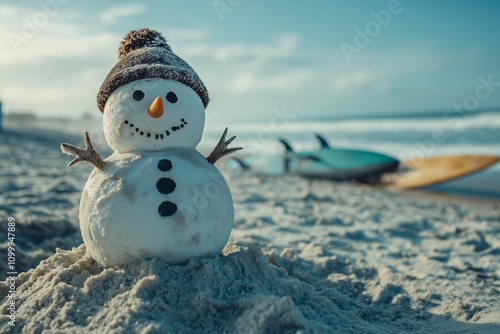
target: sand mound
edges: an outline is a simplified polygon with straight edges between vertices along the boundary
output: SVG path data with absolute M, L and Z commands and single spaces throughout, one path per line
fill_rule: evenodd
M 7 324 L 7 302 L 0 307 L 2 332 L 25 333 L 59 332 L 70 333 L 94 332 L 99 333 L 195 333 L 199 332 L 222 333 L 388 333 L 410 332 L 418 333 L 427 326 L 432 332 L 463 333 L 467 330 L 473 330 L 477 333 L 495 333 L 495 324 L 459 324 L 448 317 L 439 318 L 428 313 L 427 309 L 437 305 L 436 296 L 431 294 L 413 301 L 388 271 L 379 273 L 375 270 L 365 270 L 347 275 L 338 273 L 332 274 L 325 280 L 315 282 L 316 287 L 292 277 L 283 269 L 269 263 L 270 261 L 301 273 L 308 280 L 318 276 L 318 271 L 331 270 L 332 265 L 339 267 L 341 263 L 319 263 L 312 267 L 310 262 L 296 258 L 292 261 L 288 249 L 280 254 L 264 255 L 258 247 L 227 246 L 222 255 L 192 260 L 182 265 L 170 265 L 159 259 L 153 259 L 137 262 L 122 268 L 103 268 L 85 253 L 85 245 L 69 251 L 61 250 L 34 269 L 18 276 L 16 326 L 12 327 Z M 447 306 L 447 313 L 474 313 L 481 310 L 471 310 L 469 305 L 457 301 Z M 2 281 L 0 288 L 1 294 L 7 294 L 8 285 Z M 371 282 L 367 285 L 355 277 L 365 276 Z M 308 267 L 313 274 L 303 274 Z M 468 314 L 455 314 L 466 318 Z
M 342 312 L 335 304 L 334 300 L 315 291 L 312 286 L 289 277 L 285 271 L 269 264 L 266 256 L 256 247 L 242 248 L 235 246 L 227 246 L 223 255 L 191 260 L 186 265 L 169 265 L 157 258 L 135 263 L 120 269 L 104 269 L 85 254 L 85 247 L 81 246 L 70 251 L 61 251 L 43 262 L 35 269 L 21 275 L 18 280 L 17 302 L 20 306 L 16 314 L 17 322 L 14 332 L 36 333 L 44 331 L 86 332 L 93 331 L 104 333 L 112 331 L 154 333 L 177 332 L 250 332 L 269 333 L 326 332 L 336 329 L 345 332 L 373 332 L 373 325 L 347 312 Z M 6 293 L 7 285 L 2 282 L 1 293 Z M 1 308 L 1 314 L 6 314 L 6 303 Z

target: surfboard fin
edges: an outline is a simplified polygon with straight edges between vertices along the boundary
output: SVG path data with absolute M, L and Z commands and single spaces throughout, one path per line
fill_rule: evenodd
M 317 138 L 321 145 L 321 148 L 330 148 L 329 144 L 328 143 L 325 138 L 318 134 L 315 134 L 316 138 Z
M 279 141 L 282 143 L 286 150 L 286 152 L 294 152 L 293 148 L 291 146 L 288 142 L 281 138 L 279 138 Z
M 243 160 L 239 158 L 233 157 L 232 160 L 236 161 L 243 170 L 249 170 L 251 169 L 250 165 L 249 165 L 243 161 Z

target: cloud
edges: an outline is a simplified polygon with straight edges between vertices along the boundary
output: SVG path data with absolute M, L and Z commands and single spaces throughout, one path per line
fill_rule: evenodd
M 216 45 L 209 45 L 202 41 L 190 43 L 179 48 L 178 53 L 181 57 L 189 58 L 188 62 L 200 63 L 199 68 L 204 68 L 203 74 L 212 87 L 212 91 L 221 91 L 239 94 L 264 92 L 269 93 L 298 89 L 309 82 L 314 76 L 314 72 L 310 70 L 314 61 L 299 52 L 301 41 L 300 35 L 290 33 L 276 36 L 267 41 L 256 44 L 230 43 L 224 43 Z
M 113 34 L 107 33 L 97 35 L 91 34 L 78 30 L 71 24 L 53 22 L 50 27 L 56 30 L 54 33 L 48 30 L 38 33 L 34 38 L 22 38 L 23 42 L 16 45 L 11 44 L 8 38 L 0 39 L 0 47 L 3 51 L 0 55 L 0 69 L 7 69 L 13 66 L 31 63 L 39 63 L 43 62 L 45 58 L 52 57 L 90 56 L 99 55 L 98 51 L 115 53 L 119 38 Z M 0 26 L 0 35 L 6 36 L 16 34 L 11 31 L 4 30 Z M 73 30 L 73 33 L 68 35 L 57 33 L 58 29 L 64 31 Z
M 374 78 L 372 74 L 362 71 L 357 71 L 352 73 L 340 75 L 334 80 L 333 86 L 333 90 L 341 92 L 342 91 L 346 91 L 353 88 L 353 87 L 365 85 L 373 82 Z
M 306 83 L 313 79 L 314 75 L 311 71 L 305 70 L 300 70 L 296 71 L 291 71 L 282 73 L 278 75 L 268 76 L 262 75 L 256 75 L 252 73 L 245 73 L 237 74 L 230 82 L 228 87 L 229 91 L 237 93 L 260 92 L 282 92 L 288 90 L 296 90 L 302 87 Z
M 185 29 L 169 27 L 165 27 L 165 29 L 159 29 L 164 35 L 167 40 L 173 37 L 176 41 L 183 42 L 187 42 L 191 43 L 194 41 L 199 41 L 208 38 L 210 34 L 210 32 L 206 30 L 196 29 Z
M 16 16 L 17 10 L 13 7 L 2 5 L 0 5 L 0 17 L 4 17 L 4 18 L 8 17 L 12 17 Z
M 377 94 L 382 94 L 388 92 L 392 86 L 389 78 L 378 75 L 376 71 L 368 72 L 360 70 L 362 71 L 356 71 L 352 73 L 344 74 L 340 75 L 334 79 L 333 84 L 333 91 L 340 94 L 360 92 L 360 90 L 367 90 L 372 91 Z
M 89 20 L 95 20 L 91 13 L 74 11 L 67 9 L 52 17 L 44 26 L 38 26 L 36 31 L 28 35 L 24 34 L 19 16 L 5 18 L 0 26 L 0 35 L 7 37 L 0 39 L 0 73 L 0 97 L 8 111 L 27 110 L 43 115 L 64 115 L 77 117 L 82 111 L 95 109 L 95 95 L 105 75 L 116 61 L 118 44 L 121 35 L 105 32 L 94 24 L 88 27 Z M 9 36 L 18 35 L 25 41 L 16 48 L 9 42 Z
M 343 66 L 344 62 L 340 61 L 333 65 L 338 70 L 338 74 L 334 77 L 330 85 L 332 92 L 340 94 L 357 94 L 361 91 L 368 91 L 380 94 L 388 92 L 392 87 L 396 86 L 395 82 L 405 77 L 433 71 L 439 68 L 449 60 L 446 55 L 434 51 L 418 50 L 406 50 L 402 51 L 394 51 L 366 53 L 360 57 L 354 66 Z
M 140 4 L 131 4 L 129 5 L 125 5 L 113 6 L 106 9 L 99 13 L 99 17 L 100 21 L 107 24 L 112 24 L 124 18 L 135 16 L 139 15 L 147 11 L 147 6 Z

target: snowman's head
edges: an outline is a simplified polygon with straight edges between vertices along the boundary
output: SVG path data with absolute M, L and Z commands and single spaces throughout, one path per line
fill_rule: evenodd
M 137 150 L 157 151 L 170 147 L 196 147 L 202 136 L 205 118 L 205 110 L 209 101 L 208 91 L 194 69 L 173 52 L 160 32 L 149 29 L 141 29 L 129 32 L 122 41 L 119 50 L 119 60 L 106 77 L 97 96 L 97 104 L 104 117 L 104 131 L 107 142 L 114 151 L 122 153 Z
M 155 151 L 161 150 L 171 147 L 196 147 L 202 138 L 205 120 L 205 110 L 202 100 L 192 88 L 178 81 L 160 78 L 152 78 L 133 81 L 118 88 L 110 95 L 105 105 L 103 119 L 105 139 L 114 151 L 122 153 L 138 150 Z

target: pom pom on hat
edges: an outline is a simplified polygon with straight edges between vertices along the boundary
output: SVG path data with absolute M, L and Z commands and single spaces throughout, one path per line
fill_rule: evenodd
M 111 70 L 105 79 L 97 95 L 97 104 L 100 111 L 103 112 L 105 107 L 106 102 L 114 90 L 132 81 L 149 78 L 161 78 L 178 81 L 192 88 L 198 95 L 201 99 L 205 108 L 206 108 L 209 102 L 209 95 L 207 90 L 200 78 L 191 66 L 173 52 L 165 39 L 160 32 L 146 28 L 130 31 L 121 42 L 119 49 L 119 61 Z
M 166 40 L 159 31 L 146 28 L 142 28 L 144 29 L 130 31 L 122 40 L 119 49 L 119 58 L 126 56 L 130 51 L 137 50 L 146 47 L 159 47 L 164 48 L 169 51 L 172 51 Z

